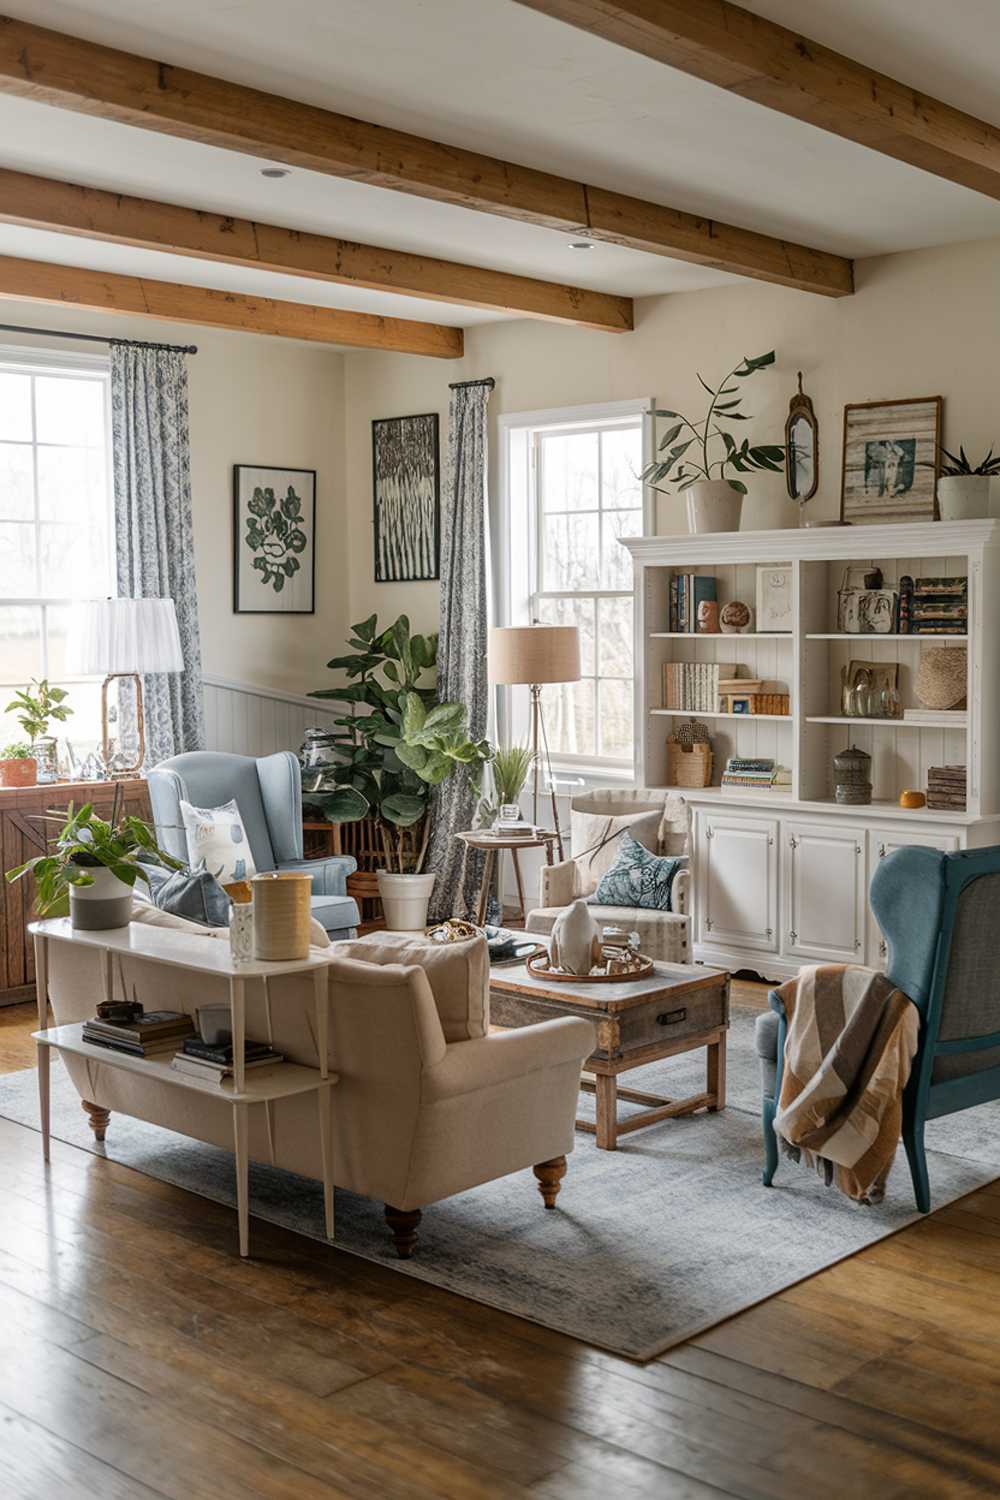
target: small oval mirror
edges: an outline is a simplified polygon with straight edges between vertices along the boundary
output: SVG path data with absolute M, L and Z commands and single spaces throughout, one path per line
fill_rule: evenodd
M 801 371 L 798 375 L 798 393 L 791 399 L 785 434 L 787 455 L 786 462 L 786 477 L 788 493 L 801 504 L 812 498 L 818 488 L 818 424 L 810 398 L 803 393 Z

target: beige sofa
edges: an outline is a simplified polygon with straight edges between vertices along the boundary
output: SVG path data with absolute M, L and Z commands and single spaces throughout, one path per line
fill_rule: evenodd
M 593 896 L 601 874 L 615 861 L 621 844 L 621 832 L 627 831 L 656 854 L 690 856 L 690 808 L 682 796 L 656 789 L 635 788 L 619 790 L 597 790 L 579 794 L 570 801 L 572 858 L 540 869 L 539 906 L 527 915 L 526 929 L 537 934 L 549 933 L 558 914 L 577 899 Z M 590 910 L 599 927 L 615 925 L 639 932 L 642 953 L 655 959 L 678 963 L 690 963 L 689 867 L 679 869 L 672 884 L 670 912 L 644 908 L 591 905 Z
M 400 1255 L 411 1253 L 422 1208 L 453 1194 L 532 1166 L 546 1207 L 553 1207 L 573 1139 L 581 1064 L 594 1047 L 594 1027 L 586 1021 L 568 1018 L 489 1035 L 488 958 L 482 938 L 421 962 L 413 944 L 351 942 L 330 947 L 330 1064 L 341 1080 L 333 1090 L 335 1184 L 383 1203 Z M 226 1102 L 66 1054 L 63 1058 L 99 1139 L 116 1110 L 231 1150 L 231 1106 Z M 270 982 L 267 998 L 260 981 L 247 982 L 247 1037 L 270 1040 L 291 1062 L 317 1065 L 312 976 L 287 975 Z M 250 1109 L 250 1159 L 319 1179 L 321 1166 L 314 1097 L 305 1094 Z M 50 946 L 50 996 L 57 1025 L 92 1017 L 101 992 L 100 951 L 57 942 Z M 198 1006 L 227 1003 L 226 983 L 129 958 L 123 978 L 148 1010 L 164 1008 L 195 1012 Z M 194 925 L 147 909 L 138 913 L 159 925 Z

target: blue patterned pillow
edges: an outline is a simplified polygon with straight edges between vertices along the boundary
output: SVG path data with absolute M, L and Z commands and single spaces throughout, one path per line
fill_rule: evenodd
M 684 857 L 660 857 L 644 847 L 626 833 L 621 851 L 613 866 L 603 875 L 594 893 L 589 899 L 590 904 L 623 907 L 643 908 L 666 911 L 671 911 L 671 891 L 674 878 L 678 870 L 684 863 Z

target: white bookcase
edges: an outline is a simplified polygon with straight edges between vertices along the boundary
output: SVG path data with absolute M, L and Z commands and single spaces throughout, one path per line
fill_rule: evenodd
M 794 974 L 804 961 L 882 962 L 885 947 L 867 907 L 867 886 L 877 862 L 899 844 L 924 844 L 951 851 L 1000 841 L 1000 522 L 988 520 L 635 538 L 623 542 L 633 557 L 635 577 L 635 776 L 638 786 L 667 786 L 667 738 L 675 724 L 693 716 L 709 724 L 715 755 L 712 787 L 683 790 L 694 811 L 694 956 L 779 977 Z M 837 631 L 837 593 L 848 567 L 857 570 L 879 566 L 889 588 L 903 576 L 968 576 L 968 636 L 843 635 Z M 903 708 L 918 708 L 913 685 L 922 647 L 968 647 L 968 711 L 948 727 L 924 720 L 844 718 L 840 707 L 840 670 L 849 659 L 897 662 Z M 714 575 L 720 605 L 738 598 L 755 610 L 757 570 L 787 566 L 792 574 L 792 627 L 784 632 L 702 635 L 669 632 L 670 581 L 675 572 Z M 791 697 L 788 717 L 682 712 L 663 708 L 663 666 L 678 661 L 739 663 L 741 675 L 768 680 Z M 925 791 L 929 766 L 967 765 L 966 811 L 909 810 L 899 807 L 899 793 L 906 787 Z M 834 801 L 833 755 L 852 744 L 872 756 L 872 804 L 846 807 Z M 722 788 L 719 783 L 728 755 L 769 757 L 790 771 L 790 786 L 757 790 Z

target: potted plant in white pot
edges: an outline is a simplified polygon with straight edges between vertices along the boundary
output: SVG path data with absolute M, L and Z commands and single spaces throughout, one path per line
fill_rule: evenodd
M 150 826 L 134 816 L 115 817 L 109 822 L 95 815 L 91 803 L 75 811 L 71 805 L 64 820 L 46 815 L 45 820 L 63 823 L 46 853 L 35 857 L 7 873 L 7 881 L 15 881 L 30 873 L 36 880 L 35 910 L 40 917 L 70 916 L 73 927 L 83 930 L 99 930 L 127 926 L 131 918 L 132 889 L 137 880 L 149 881 L 141 862 L 159 864 L 175 870 L 184 868 L 182 863 L 159 848 Z
M 973 466 L 961 444 L 957 457 L 942 446 L 939 450 L 941 460 L 937 488 L 939 515 L 941 520 L 957 520 L 985 518 L 989 516 L 993 478 L 1000 474 L 1000 455 L 995 457 L 993 448 L 978 465 Z
M 424 870 L 430 831 L 429 813 L 433 789 L 454 774 L 466 776 L 478 797 L 482 770 L 494 754 L 488 742 L 467 737 L 467 710 L 462 703 L 439 703 L 434 689 L 420 684 L 436 662 L 437 636 L 412 634 L 405 615 L 381 633 L 374 615 L 352 627 L 351 654 L 332 659 L 327 666 L 347 673 L 349 685 L 313 691 L 310 696 L 347 703 L 351 712 L 337 721 L 338 734 L 327 737 L 340 752 L 340 762 L 323 769 L 320 785 L 305 785 L 309 801 L 323 809 L 325 797 L 330 799 L 330 815 L 344 821 L 344 795 L 352 792 L 363 804 L 354 817 L 373 816 L 386 866 L 378 872 L 378 885 L 387 927 L 397 930 L 423 929 L 436 875 Z
M 0 786 L 11 787 L 31 787 L 36 783 L 37 764 L 27 743 L 16 742 L 8 745 L 0 752 Z
M 653 416 L 673 423 L 658 443 L 657 454 L 667 453 L 643 469 L 642 480 L 661 493 L 660 481 L 667 478 L 681 492 L 686 492 L 689 532 L 738 531 L 746 485 L 735 476 L 760 470 L 782 473 L 785 461 L 784 445 L 751 445 L 747 438 L 740 445 L 725 428 L 726 423 L 751 420 L 740 408 L 742 399 L 738 386 L 729 382 L 745 379 L 775 362 L 775 351 L 756 357 L 746 357 L 713 389 L 699 373 L 697 378 L 711 399 L 705 416 L 697 425 L 678 412 L 658 408 Z

